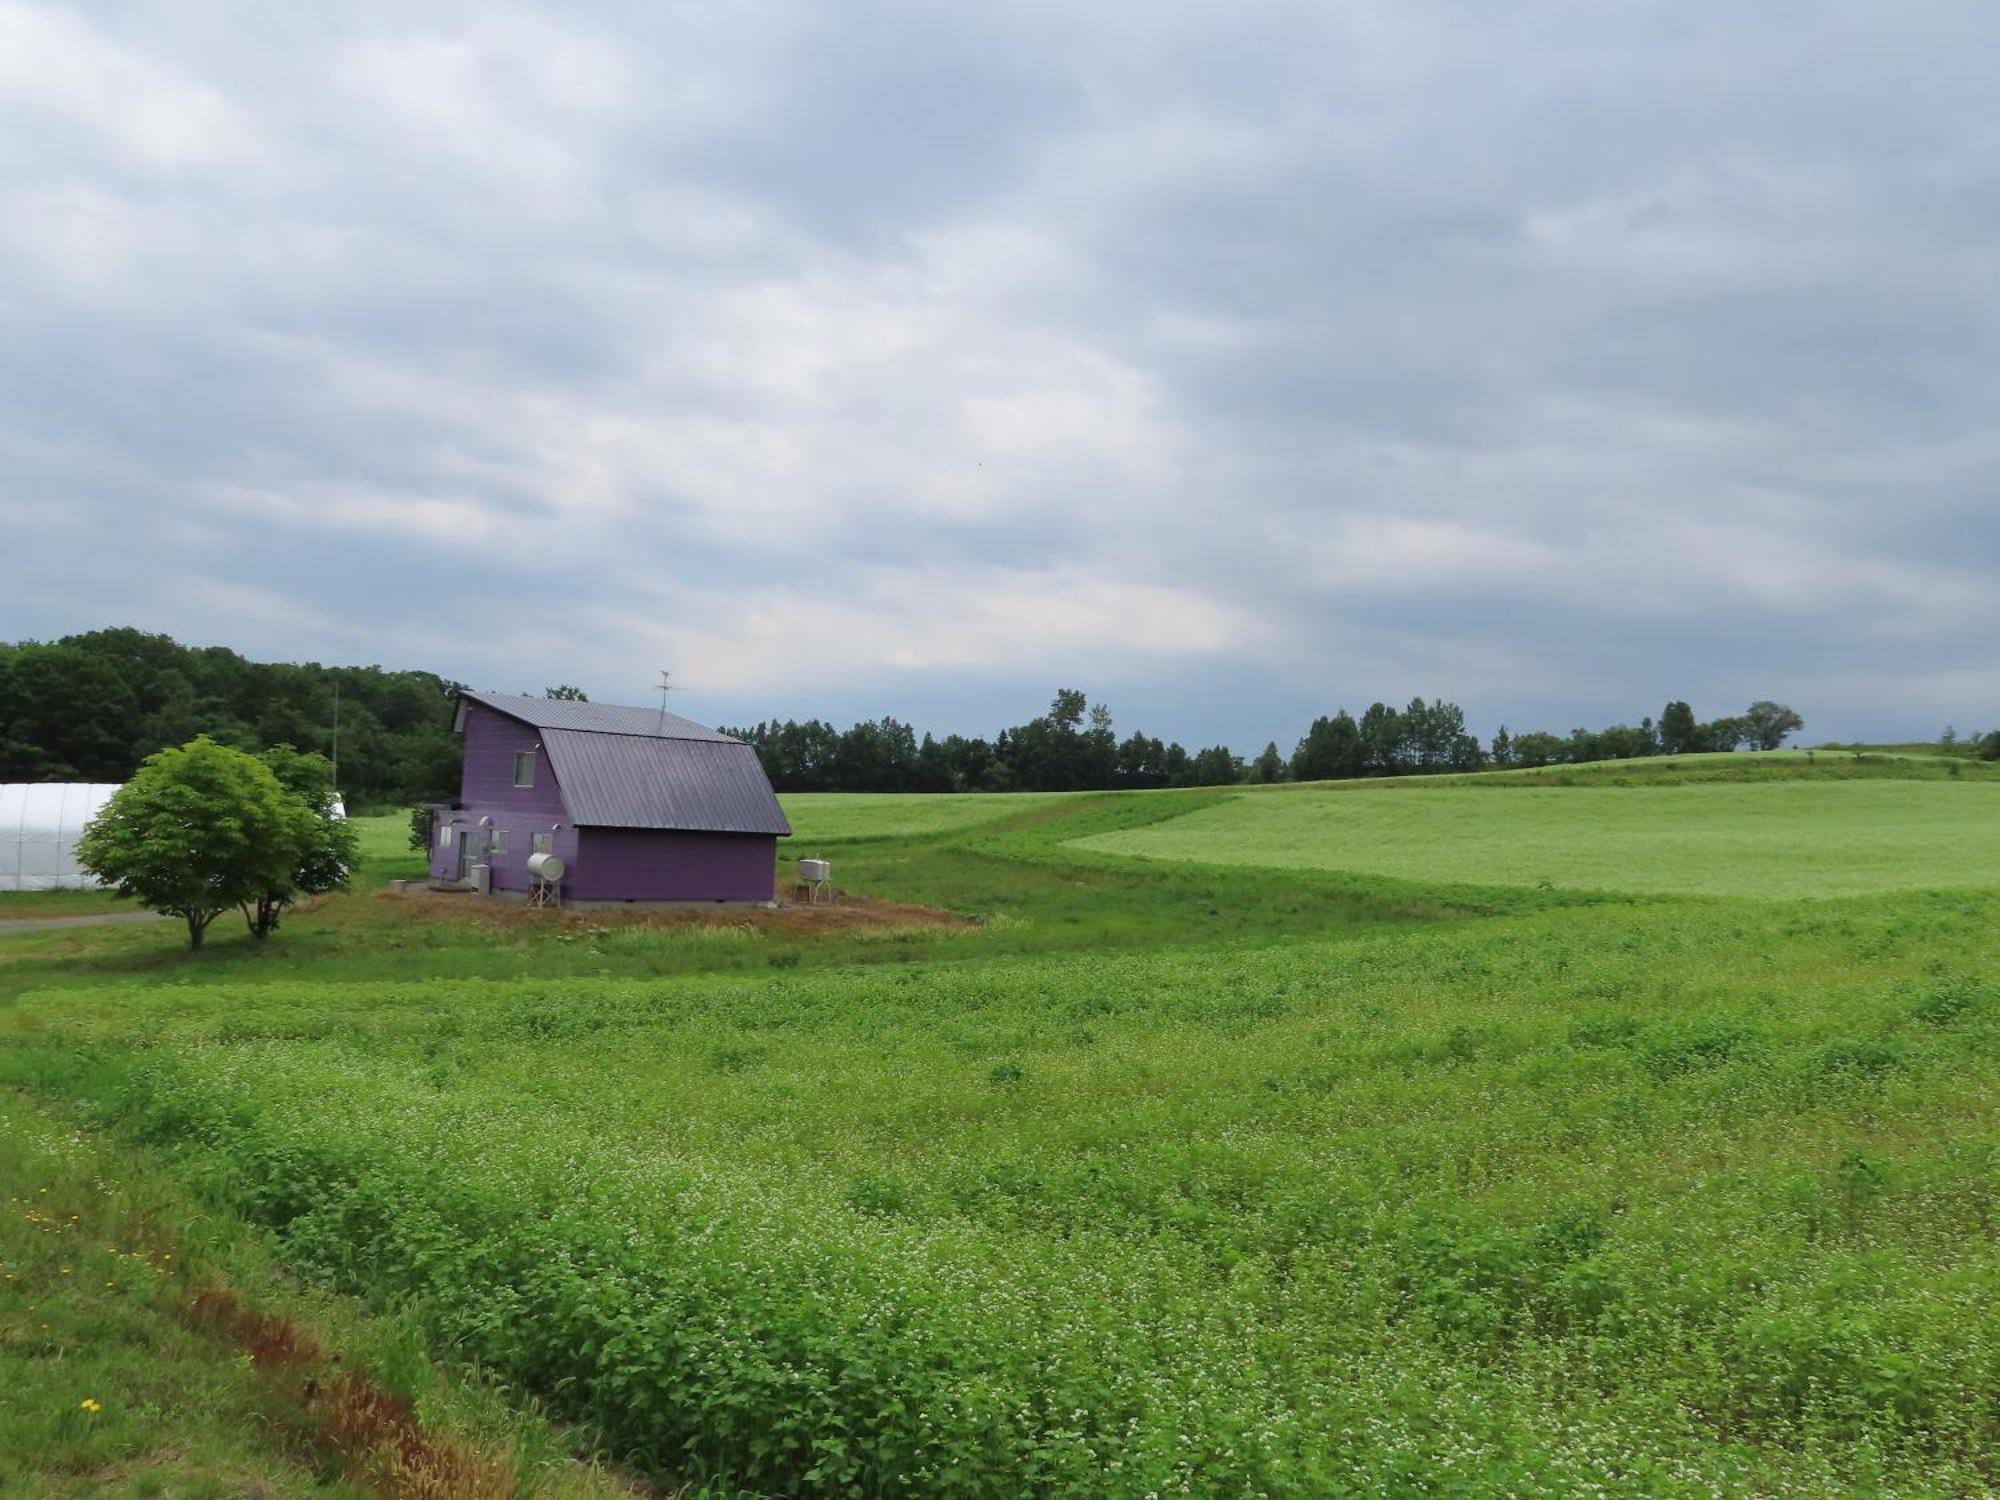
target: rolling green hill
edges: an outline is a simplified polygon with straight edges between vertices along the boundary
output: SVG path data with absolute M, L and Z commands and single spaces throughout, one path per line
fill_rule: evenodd
M 859 914 L 868 895 L 935 908 L 873 927 L 741 915 L 668 921 L 417 906 L 366 890 L 299 914 L 265 950 L 231 938 L 192 958 L 150 927 L 0 937 L 0 1075 L 37 1108 L 137 1155 L 203 1205 L 211 1237 L 267 1243 L 293 1273 L 409 1320 L 435 1357 L 545 1404 L 603 1456 L 699 1494 L 1972 1494 L 2000 1486 L 2000 892 L 1990 870 L 2000 786 L 1975 772 L 1773 756 L 1727 781 L 1417 784 L 1037 798 L 793 798 L 794 815 Z M 379 875 L 401 858 L 389 823 L 370 829 Z
M 1442 789 L 1410 784 L 1334 792 L 1232 796 L 1169 822 L 1084 839 L 1081 848 L 1162 860 L 1336 870 L 1417 882 L 1552 886 L 1581 890 L 1779 897 L 1853 895 L 1898 889 L 2000 886 L 2000 780 L 1824 780 L 1803 778 L 1759 784 L 1648 784 L 1611 791 L 1582 786 L 1522 785 L 1502 796 L 1466 784 Z

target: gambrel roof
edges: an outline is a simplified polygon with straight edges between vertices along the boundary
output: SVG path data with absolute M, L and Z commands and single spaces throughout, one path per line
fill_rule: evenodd
M 788 835 L 792 832 L 753 747 L 730 736 L 658 710 L 464 690 L 462 698 L 536 727 L 572 821 L 581 827 Z

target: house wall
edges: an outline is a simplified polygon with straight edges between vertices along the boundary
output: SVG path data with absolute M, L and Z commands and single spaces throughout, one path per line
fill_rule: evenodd
M 551 832 L 554 852 L 573 868 L 577 862 L 578 832 L 569 820 L 551 763 L 540 745 L 538 729 L 478 704 L 465 703 L 460 801 L 463 808 L 447 816 L 455 824 L 454 841 L 479 832 L 479 819 L 490 816 L 492 828 L 507 830 L 507 851 L 483 857 L 491 866 L 494 890 L 527 890 L 531 883 L 526 867 L 534 832 Z M 429 857 L 432 876 L 443 879 L 456 875 L 458 848 L 441 848 L 434 833 Z M 513 786 L 514 754 L 529 750 L 537 754 L 533 786 L 524 789 Z
M 726 901 L 766 902 L 773 898 L 776 872 L 776 836 L 591 828 L 581 830 L 579 852 L 564 886 L 565 896 L 583 900 Z

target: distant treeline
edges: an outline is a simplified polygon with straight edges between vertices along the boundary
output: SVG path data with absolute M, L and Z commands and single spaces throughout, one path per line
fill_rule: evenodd
M 1137 733 L 1120 742 L 1104 705 L 1090 706 L 1081 690 L 1063 689 L 1056 694 L 1049 712 L 1022 725 L 1000 731 L 992 740 L 955 734 L 939 739 L 891 717 L 859 722 L 844 731 L 819 720 L 771 722 L 724 730 L 754 745 L 775 788 L 780 791 L 947 791 L 1074 790 L 1231 784 L 1245 779 L 1244 763 L 1223 745 L 1195 751 Z
M 219 742 L 257 753 L 279 744 L 332 755 L 335 685 L 339 692 L 339 778 L 341 793 L 353 805 L 398 804 L 452 795 L 458 787 L 459 743 L 450 730 L 456 684 L 427 672 L 253 662 L 224 647 L 184 647 L 166 636 L 120 627 L 66 637 L 51 643 L 0 644 L 0 781 L 126 781 L 149 754 L 206 733 Z
M 1440 773 L 1777 746 L 1804 723 L 1789 707 L 1764 699 L 1740 715 L 1699 722 L 1686 702 L 1669 702 L 1659 720 L 1558 734 L 1542 731 L 1513 734 L 1503 726 L 1486 748 L 1468 731 L 1459 705 L 1417 698 L 1401 709 L 1377 702 L 1357 717 L 1345 710 L 1315 720 L 1287 758 L 1273 741 L 1248 762 L 1223 745 L 1195 751 L 1138 732 L 1120 740 L 1109 710 L 1075 689 L 1063 689 L 1042 716 L 987 738 L 918 736 L 912 726 L 892 718 L 863 721 L 843 730 L 817 719 L 772 721 L 727 731 L 754 744 L 779 791 L 942 791 L 1083 790 L 1200 786 Z
M 840 729 L 819 719 L 771 721 L 729 731 L 754 744 L 779 791 L 1007 791 L 1181 787 L 1435 773 L 1776 746 L 1804 725 L 1793 710 L 1767 699 L 1736 715 L 1700 722 L 1685 701 L 1670 702 L 1656 720 L 1562 733 L 1500 731 L 1483 747 L 1455 703 L 1417 698 L 1401 709 L 1377 702 L 1357 717 L 1345 710 L 1315 719 L 1287 757 L 1273 741 L 1248 761 L 1221 744 L 1196 750 L 1138 732 L 1119 738 L 1110 711 L 1076 689 L 1062 689 L 1045 714 L 987 738 L 923 734 L 889 716 Z M 332 756 L 336 685 L 339 692 L 339 777 L 342 794 L 355 806 L 406 804 L 453 796 L 458 786 L 459 745 L 450 728 L 457 683 L 428 672 L 249 661 L 226 647 L 185 647 L 165 636 L 119 627 L 42 642 L 0 643 L 0 781 L 125 781 L 148 754 L 205 733 L 220 742 L 257 753 L 281 743 Z M 1948 742 L 1960 752 L 2000 759 L 2000 731 Z M 546 689 L 549 697 L 582 698 L 579 689 L 565 685 Z

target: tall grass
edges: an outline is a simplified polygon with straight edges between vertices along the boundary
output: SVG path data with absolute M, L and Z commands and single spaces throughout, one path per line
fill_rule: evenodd
M 293 1262 L 360 1294 L 421 1310 L 433 1338 L 595 1423 L 613 1449 L 654 1472 L 767 1493 L 1356 1493 L 1442 1485 L 1457 1471 L 1484 1491 L 1821 1489 L 1881 1482 L 1947 1491 L 1991 1484 L 2000 1377 L 2000 1257 L 1993 1248 L 2000 1026 L 1993 897 L 1974 894 L 1807 906 L 1593 908 L 1284 946 L 656 980 L 75 989 L 22 1001 L 11 1070 L 37 1086 L 87 1098 L 236 1212 L 276 1229 Z

